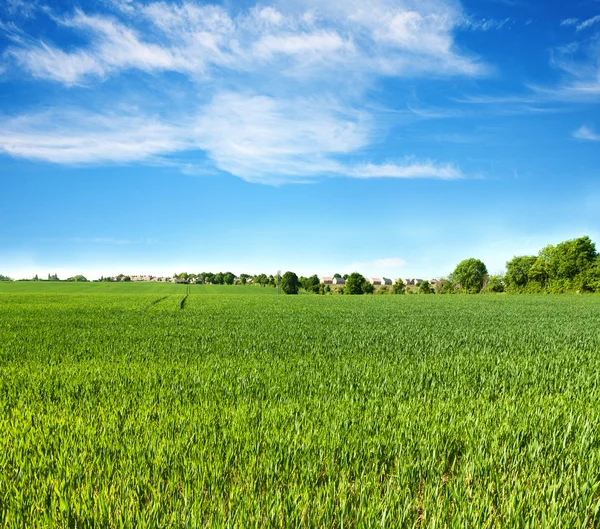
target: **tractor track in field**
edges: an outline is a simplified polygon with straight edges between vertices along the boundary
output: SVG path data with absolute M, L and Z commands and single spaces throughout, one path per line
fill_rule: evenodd
M 186 293 L 179 303 L 179 309 L 182 310 L 184 309 L 185 305 L 186 302 L 189 295 L 189 286 L 187 286 L 186 291 Z
M 152 301 L 149 305 L 146 310 L 156 305 L 161 302 L 170 297 L 169 295 L 165 295 Z

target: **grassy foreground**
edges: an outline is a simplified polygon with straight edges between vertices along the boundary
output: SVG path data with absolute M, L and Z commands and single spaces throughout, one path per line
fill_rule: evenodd
M 600 297 L 570 296 L 266 296 L 259 288 L 162 285 L 11 284 L 0 289 L 0 527 L 537 527 L 592 528 L 600 525 Z

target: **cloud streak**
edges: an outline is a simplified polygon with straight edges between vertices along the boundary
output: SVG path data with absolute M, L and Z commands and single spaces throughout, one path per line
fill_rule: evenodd
M 391 163 L 377 164 L 368 164 L 360 165 L 354 168 L 349 172 L 348 176 L 364 179 L 375 178 L 419 179 L 431 179 L 454 180 L 464 178 L 463 174 L 458 168 L 451 164 L 437 164 L 431 161 L 417 162 L 409 162 L 402 164 L 395 164 Z
M 361 74 L 410 75 L 427 72 L 443 75 L 481 75 L 486 69 L 478 60 L 459 51 L 454 44 L 452 33 L 461 23 L 461 13 L 444 3 L 430 4 L 426 2 L 417 8 L 411 2 L 374 0 L 367 11 L 361 3 L 334 3 L 312 11 L 310 2 L 299 2 L 294 9 L 282 2 L 281 11 L 278 5 L 251 8 L 234 16 L 220 6 L 187 1 L 180 4 L 151 3 L 146 5 L 131 2 L 116 16 L 90 15 L 77 8 L 71 16 L 54 17 L 59 27 L 70 28 L 88 40 L 88 45 L 67 51 L 42 39 L 29 39 L 12 46 L 7 53 L 25 70 L 35 77 L 53 80 L 69 85 L 82 83 L 89 78 L 103 78 L 131 68 L 146 71 L 173 71 L 202 78 L 218 70 L 257 73 L 257 68 L 286 66 L 282 71 L 296 74 L 300 71 L 331 68 L 332 64 Z M 482 21 L 481 28 L 496 24 L 492 21 Z
M 595 133 L 592 129 L 586 126 L 583 126 L 573 132 L 573 137 L 577 139 L 589 141 L 600 142 L 600 134 Z
M 208 159 L 214 169 L 235 175 L 247 181 L 275 185 L 334 177 L 365 179 L 382 178 L 429 178 L 449 180 L 464 178 L 461 170 L 450 163 L 402 158 L 402 163 L 355 162 L 367 158 L 369 149 L 387 132 L 385 122 L 378 122 L 366 103 L 365 92 L 383 78 L 482 76 L 488 67 L 475 56 L 456 46 L 454 33 L 464 27 L 465 15 L 454 1 L 374 0 L 367 5 L 361 1 L 276 0 L 273 4 L 232 10 L 219 5 L 190 0 L 174 3 L 113 0 L 113 13 L 91 13 L 80 9 L 52 16 L 57 31 L 77 36 L 76 44 L 68 46 L 41 36 L 27 36 L 22 30 L 6 32 L 11 42 L 3 57 L 34 78 L 86 90 L 133 71 L 141 72 L 142 83 L 167 86 L 166 74 L 178 73 L 185 79 L 184 104 L 170 109 L 168 91 L 159 115 L 144 108 L 143 97 L 138 108 L 125 112 L 110 108 L 94 113 L 73 107 L 0 118 L 0 150 L 8 155 L 62 164 L 115 163 L 178 163 L 172 157 L 202 152 L 202 171 Z M 508 20 L 472 22 L 472 29 L 486 30 L 502 27 Z M 188 157 L 183 171 L 192 174 L 198 170 Z
M 72 111 L 67 113 L 49 112 L 1 120 L 0 149 L 13 156 L 62 164 L 130 163 L 136 162 L 161 163 L 169 156 L 196 150 L 204 151 L 215 167 L 250 182 L 277 185 L 293 182 L 311 182 L 323 177 L 420 179 L 424 178 L 450 180 L 464 178 L 461 172 L 455 165 L 407 159 L 400 163 L 351 163 L 345 158 L 370 145 L 375 128 L 372 117 L 363 111 L 350 110 L 335 100 L 316 100 L 304 99 L 284 100 L 261 96 L 248 96 L 232 93 L 221 93 L 192 115 L 173 122 L 167 122 L 158 117 L 122 114 L 102 115 Z M 186 163 L 185 172 L 194 173 L 193 167 Z
M 600 15 L 599 15 L 592 17 L 578 24 L 577 23 L 576 29 L 578 32 L 586 29 L 598 23 L 600 23 Z

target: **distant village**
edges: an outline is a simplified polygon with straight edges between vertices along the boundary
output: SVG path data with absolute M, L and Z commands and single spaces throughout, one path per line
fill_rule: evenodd
M 214 284 L 214 275 L 210 278 L 204 277 L 203 275 L 197 276 L 186 274 L 177 275 L 170 277 L 147 275 L 126 275 L 121 274 L 111 277 L 103 277 L 100 281 L 112 281 L 117 282 L 121 281 L 144 282 L 164 282 L 188 284 Z M 391 286 L 396 283 L 400 282 L 407 286 L 420 286 L 424 280 L 416 278 L 408 279 L 397 278 L 393 279 L 384 277 L 380 278 L 366 278 L 368 282 L 374 286 Z M 230 284 L 245 284 L 260 283 L 259 276 L 252 276 L 245 274 L 238 276 L 231 274 L 233 280 Z M 319 278 L 319 283 L 323 285 L 329 285 L 344 286 L 346 282 L 345 276 L 338 276 L 330 277 L 324 276 Z M 434 286 L 440 281 L 434 278 L 428 280 L 430 286 Z

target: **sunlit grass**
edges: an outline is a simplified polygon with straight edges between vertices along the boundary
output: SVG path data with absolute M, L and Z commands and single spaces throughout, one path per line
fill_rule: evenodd
M 600 298 L 577 296 L 382 296 L 372 297 L 310 296 L 262 296 L 259 287 L 211 290 L 192 286 L 181 310 L 186 285 L 144 285 L 109 293 L 90 285 L 85 293 L 68 285 L 62 290 L 1 293 L 0 302 L 0 527 L 551 527 L 596 527 L 600 522 Z

